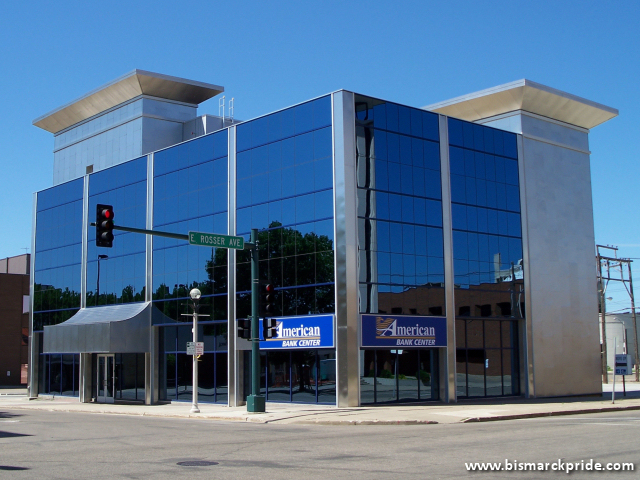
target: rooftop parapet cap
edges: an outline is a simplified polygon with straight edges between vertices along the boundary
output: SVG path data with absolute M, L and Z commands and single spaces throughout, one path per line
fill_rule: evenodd
M 54 134 L 107 110 L 141 95 L 145 95 L 197 105 L 223 92 L 225 87 L 136 69 L 94 90 L 75 100 L 52 111 L 34 120 L 32 124 Z
M 587 129 L 592 128 L 611 119 L 619 114 L 618 110 L 526 79 L 517 81 L 494 87 L 424 107 L 424 109 L 472 122 L 513 111 L 521 110 L 536 114 Z

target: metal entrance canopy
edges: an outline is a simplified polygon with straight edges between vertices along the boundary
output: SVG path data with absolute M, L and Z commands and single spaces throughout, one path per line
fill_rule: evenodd
M 145 353 L 150 352 L 150 342 L 151 324 L 175 323 L 175 321 L 166 316 L 149 302 L 141 303 L 114 305 L 99 307 L 83 308 L 67 321 L 57 325 L 44 327 L 43 344 L 43 353 Z

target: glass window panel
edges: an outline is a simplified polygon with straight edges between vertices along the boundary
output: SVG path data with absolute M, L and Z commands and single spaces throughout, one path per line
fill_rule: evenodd
M 440 148 L 439 143 L 427 141 L 423 142 L 424 152 L 424 167 L 430 169 L 440 171 Z
M 468 259 L 468 244 L 467 240 L 468 232 L 454 231 L 452 232 L 453 242 L 453 255 L 455 259 Z M 431 239 L 428 234 L 429 246 Z M 463 272 L 456 271 L 456 274 L 459 274 Z
M 289 167 L 282 170 L 282 197 L 285 198 L 290 197 L 295 195 L 296 189 L 296 180 L 295 171 L 294 167 Z
M 441 202 L 432 200 L 426 200 L 427 218 L 427 224 L 431 226 L 442 226 L 442 206 Z
M 416 254 L 421 255 L 427 255 L 427 231 L 426 227 L 420 226 L 415 226 L 415 250 Z
M 466 196 L 466 200 L 468 204 L 476 205 L 477 203 L 476 179 L 471 177 L 465 177 Z
M 286 138 L 291 136 L 295 134 L 295 113 L 293 108 L 289 108 L 276 114 L 281 117 L 281 134 L 282 138 Z
M 296 166 L 313 160 L 314 156 L 313 131 L 305 134 L 296 136 L 295 139 L 295 160 Z
M 417 386 L 420 380 L 419 350 L 398 350 L 398 368 L 397 372 L 398 378 L 398 394 L 400 401 L 416 400 L 420 397 L 418 393 L 420 386 L 423 391 L 424 385 Z
M 387 133 L 387 158 L 389 162 L 400 163 L 400 156 L 399 135 L 391 133 Z
M 494 158 L 495 164 L 496 182 L 502 183 L 506 183 L 505 170 L 505 159 L 502 157 L 497 156 L 495 157 Z
M 466 209 L 467 213 L 467 229 L 474 232 L 478 230 L 478 223 L 477 208 L 469 205 Z
M 474 125 L 468 122 L 463 122 L 463 135 L 464 147 L 470 149 L 474 149 Z
M 466 180 L 464 176 L 458 175 L 451 175 L 451 190 L 452 202 L 467 203 L 466 198 Z
M 413 198 L 413 219 L 409 219 L 408 221 L 414 223 L 422 224 L 426 224 L 427 220 L 426 206 L 425 201 L 421 198 Z
M 483 131 L 486 127 L 480 125 L 474 124 L 473 126 L 474 148 L 477 150 L 484 150 L 484 131 Z
M 502 353 L 502 367 L 503 395 L 520 395 L 519 381 L 518 360 L 517 354 L 518 349 L 505 349 L 501 351 Z
M 496 155 L 504 155 L 504 145 L 503 140 L 504 132 L 500 130 L 494 130 L 494 150 Z
M 463 134 L 462 121 L 454 118 L 448 118 L 448 130 L 449 142 L 451 145 L 455 145 L 461 147 L 463 146 Z
M 398 163 L 394 163 L 390 162 L 388 165 L 388 175 L 389 191 L 398 193 L 402 192 L 401 183 L 402 185 L 401 167 Z
M 504 152 L 505 156 L 512 158 L 517 159 L 517 139 L 516 135 L 507 132 L 503 132 L 504 148 Z
M 333 218 L 333 190 L 326 190 L 326 191 L 315 193 L 315 218 L 318 219 Z
M 403 252 L 408 253 L 415 254 L 415 227 L 412 225 L 402 225 L 403 233 Z
M 438 115 L 430 112 L 422 111 L 423 123 L 423 137 L 430 140 L 439 141 L 439 119 Z
M 262 174 L 255 176 L 251 177 L 251 203 L 253 204 L 262 203 L 268 201 L 269 197 L 268 182 L 268 174 Z
M 464 150 L 451 146 L 450 149 L 450 173 L 453 175 L 465 175 Z
M 443 257 L 443 230 L 440 228 L 435 228 L 427 227 L 427 252 L 429 257 Z
M 501 341 L 500 324 L 505 322 L 493 321 L 485 321 L 485 344 L 486 348 L 501 348 Z
M 380 403 L 392 401 L 397 401 L 396 366 L 396 359 L 397 355 L 387 350 L 379 350 L 375 352 L 377 357 L 376 386 L 376 401 Z
M 412 165 L 413 161 L 412 159 L 411 138 L 407 136 L 402 135 L 399 136 L 400 146 L 400 163 L 407 165 Z
M 501 363 L 502 357 L 500 349 L 487 349 L 486 352 L 485 364 L 486 382 L 486 396 L 497 396 L 502 395 L 502 368 Z M 486 322 L 490 324 L 495 322 Z
M 413 195 L 414 192 L 413 187 L 413 169 L 411 165 L 400 165 L 401 169 L 401 193 L 408 195 Z
M 507 209 L 507 202 L 506 185 L 502 183 L 496 183 L 496 208 L 503 209 Z
M 487 189 L 485 180 L 477 179 L 476 182 L 476 189 L 477 199 L 476 201 L 478 206 L 487 206 Z
M 508 221 L 508 234 L 512 236 L 521 237 L 521 224 L 520 215 L 515 213 L 507 213 Z
M 508 159 L 504 159 L 505 169 L 505 180 L 507 184 L 514 185 L 518 185 L 518 168 L 517 161 Z
M 293 166 L 295 163 L 295 148 L 296 144 L 295 142 L 295 138 L 287 138 L 281 142 L 281 158 L 282 168 Z
M 390 223 L 382 221 L 377 221 L 377 234 L 376 238 L 377 244 L 372 244 L 370 249 L 376 250 L 376 246 L 378 251 L 389 252 L 390 250 Z M 369 248 L 369 246 L 365 246 L 365 248 Z
M 331 125 L 331 96 L 325 96 L 312 102 L 313 106 L 313 128 L 318 128 L 326 126 Z
M 313 122 L 314 118 L 313 113 L 313 102 L 308 102 L 294 107 L 295 115 L 295 133 L 298 134 L 309 131 L 313 129 Z
M 497 198 L 496 183 L 491 181 L 486 181 L 486 206 L 492 208 L 497 208 Z
M 375 158 L 382 160 L 387 160 L 387 133 L 381 130 L 376 129 L 374 132 L 374 145 L 373 149 L 372 154 Z M 377 122 L 376 120 L 376 124 L 378 127 Z
M 310 221 L 314 220 L 314 194 L 304 195 L 295 198 L 296 210 L 296 223 L 301 223 Z
M 380 190 L 389 191 L 389 175 L 387 163 L 385 160 L 375 160 L 375 183 L 374 188 Z
M 390 251 L 394 253 L 402 253 L 402 225 L 398 223 L 390 223 Z
M 400 221 L 402 213 L 402 196 L 393 194 L 389 194 L 389 212 L 391 220 Z
M 402 207 L 401 216 L 403 222 L 414 222 L 414 198 L 407 196 L 401 196 Z
M 417 109 L 410 109 L 411 131 L 411 135 L 418 137 L 422 137 L 423 124 L 422 119 L 422 114 L 421 110 Z
M 413 193 L 418 196 L 423 196 L 421 197 L 429 196 L 439 198 L 432 194 L 428 195 L 426 190 L 425 183 L 425 170 L 421 168 L 417 167 L 413 167 L 412 177 L 413 183 Z
M 452 209 L 452 223 L 453 229 L 463 230 L 467 230 L 467 217 L 466 213 L 467 207 L 463 205 L 452 203 L 451 207 Z
M 468 233 L 467 239 L 468 247 L 468 259 L 474 261 L 478 261 L 478 252 L 479 248 L 478 243 L 478 235 L 474 233 Z
M 313 176 L 314 172 L 313 165 L 308 163 L 303 165 L 299 165 L 295 167 L 295 172 L 296 178 L 295 182 L 296 186 L 296 195 L 299 195 L 311 192 L 314 190 L 314 180 Z
M 411 111 L 407 106 L 398 105 L 398 117 L 399 125 L 398 129 L 400 133 L 407 134 L 411 134 Z
M 333 177 L 332 156 L 327 158 L 314 161 L 314 175 L 315 189 L 319 190 L 327 188 L 332 188 L 333 184 Z
M 268 200 L 274 200 L 282 198 L 281 172 L 280 170 L 279 170 L 269 172 L 268 177 Z
M 481 208 L 476 208 L 477 217 L 478 221 L 477 230 L 482 233 L 488 233 L 488 213 L 487 209 Z
M 390 219 L 389 202 L 389 195 L 387 194 L 378 192 L 376 195 L 376 217 L 380 219 Z
M 520 211 L 519 192 L 519 187 L 512 185 L 506 185 L 506 208 L 511 211 L 518 212 Z

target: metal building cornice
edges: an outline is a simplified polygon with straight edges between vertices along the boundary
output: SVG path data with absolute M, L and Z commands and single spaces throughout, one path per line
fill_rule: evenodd
M 96 89 L 75 100 L 52 111 L 34 120 L 32 124 L 54 134 L 116 106 L 139 96 L 144 95 L 191 104 L 197 105 L 223 92 L 225 87 L 136 69 Z
M 525 79 L 494 87 L 423 107 L 423 109 L 473 122 L 509 112 L 521 110 L 540 115 L 583 128 L 590 129 L 613 118 L 619 114 L 618 110 L 532 81 Z

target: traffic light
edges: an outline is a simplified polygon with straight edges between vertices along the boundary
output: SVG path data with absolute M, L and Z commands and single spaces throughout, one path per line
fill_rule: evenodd
M 277 319 L 273 318 L 264 318 L 263 321 L 263 336 L 265 340 L 271 339 L 277 337 Z
M 110 248 L 112 247 L 114 237 L 113 232 L 114 222 L 113 224 L 114 213 L 112 205 L 97 204 L 96 223 L 96 246 Z
M 274 314 L 274 310 L 275 306 L 274 301 L 274 288 L 272 284 L 267 283 L 267 284 L 262 285 L 262 291 L 260 295 L 260 306 L 261 308 L 260 317 L 266 318 L 268 316 Z
M 238 337 L 244 339 L 249 340 L 251 337 L 251 319 L 238 319 L 237 324 L 238 322 Z

